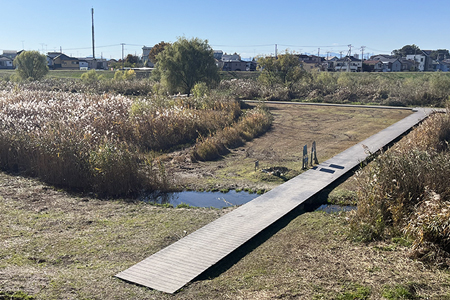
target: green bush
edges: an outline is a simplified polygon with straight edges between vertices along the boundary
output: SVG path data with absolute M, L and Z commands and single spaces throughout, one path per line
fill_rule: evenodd
M 102 75 L 100 75 L 93 69 L 89 71 L 82 74 L 81 77 L 82 81 L 83 81 L 87 83 L 94 83 L 102 79 L 103 78 Z

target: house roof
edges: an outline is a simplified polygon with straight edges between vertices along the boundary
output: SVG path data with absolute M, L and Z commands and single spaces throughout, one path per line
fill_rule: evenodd
M 52 59 L 62 54 L 61 52 L 48 52 L 47 55 L 49 57 Z
M 0 61 L 14 61 L 12 59 L 4 56 L 0 56 Z
M 383 58 L 385 59 L 380 59 L 381 62 L 386 63 L 394 63 L 395 61 L 399 61 L 399 59 L 397 58 Z
M 61 54 L 53 58 L 54 59 L 58 58 L 62 60 L 79 60 L 76 58 L 70 57 L 64 54 Z
M 364 64 L 370 65 L 374 65 L 378 63 L 382 63 L 382 61 L 378 60 L 366 60 L 365 59 Z
M 356 58 L 352 56 L 347 56 L 343 57 L 344 58 L 337 60 L 340 61 L 347 61 L 351 60 L 349 61 L 361 62 L 361 60 Z

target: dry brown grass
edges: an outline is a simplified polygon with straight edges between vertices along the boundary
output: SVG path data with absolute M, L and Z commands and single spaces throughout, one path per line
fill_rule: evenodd
M 443 73 L 376 73 L 337 73 L 322 72 L 310 74 L 287 86 L 282 84 L 266 85 L 258 81 L 245 79 L 222 81 L 218 87 L 237 98 L 250 99 L 277 100 L 290 100 L 294 99 L 309 102 L 342 103 L 376 104 L 398 106 L 431 106 L 444 107 L 447 100 L 450 95 L 450 75 Z
M 206 97 L 199 99 L 176 99 L 158 96 L 138 99 L 109 94 L 89 94 L 13 89 L 0 91 L 0 167 L 5 170 L 36 176 L 49 183 L 67 188 L 96 193 L 107 196 L 130 195 L 144 189 L 161 189 L 167 186 L 167 182 L 162 182 L 154 163 L 153 153 L 188 144 L 193 144 L 198 136 L 214 132 L 232 124 L 239 116 L 241 112 L 239 102 L 224 96 Z
M 345 215 L 331 215 L 318 212 L 301 214 L 276 233 L 270 231 L 263 243 L 237 254 L 245 256 L 222 273 L 193 282 L 174 295 L 169 295 L 119 280 L 114 275 L 222 215 L 229 210 L 199 209 L 174 209 L 121 201 L 102 201 L 94 198 L 74 197 L 32 180 L 0 174 L 0 208 L 3 212 L 0 221 L 0 291 L 22 291 L 41 299 L 344 299 L 342 295 L 354 295 L 358 287 L 370 292 L 367 299 L 381 299 L 381 294 L 386 287 L 400 284 L 413 285 L 417 296 L 432 299 L 447 299 L 450 275 L 447 271 L 429 267 L 406 257 L 407 247 L 391 243 L 355 244 L 346 238 Z
M 411 239 L 413 248 L 412 256 L 446 266 L 450 266 L 450 237 L 449 224 L 450 192 L 448 182 L 450 175 L 450 157 L 448 151 L 448 139 L 450 135 L 450 116 L 446 113 L 432 116 L 390 150 L 379 157 L 357 176 L 359 184 L 358 195 L 358 209 L 354 215 L 352 221 L 353 232 L 355 237 L 366 241 L 405 235 Z

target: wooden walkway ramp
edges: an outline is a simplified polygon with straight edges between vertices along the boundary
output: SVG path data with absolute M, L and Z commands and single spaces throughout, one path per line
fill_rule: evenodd
M 228 255 L 262 231 L 281 218 L 365 160 L 370 153 L 374 153 L 396 139 L 429 115 L 433 110 L 421 108 L 411 115 L 343 152 L 307 171 L 201 228 L 117 275 L 121 279 L 167 293 L 174 293 L 185 285 Z

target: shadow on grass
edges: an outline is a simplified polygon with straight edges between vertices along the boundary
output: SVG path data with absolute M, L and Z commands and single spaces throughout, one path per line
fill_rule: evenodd
M 214 278 L 226 271 L 248 254 L 265 242 L 276 233 L 288 225 L 295 218 L 305 213 L 314 211 L 322 205 L 326 203 L 329 195 L 331 191 L 348 179 L 353 176 L 356 171 L 365 166 L 379 154 L 386 150 L 398 141 L 412 130 L 412 128 L 402 135 L 395 139 L 381 150 L 369 156 L 366 161 L 362 162 L 357 166 L 340 177 L 325 188 L 301 204 L 299 206 L 259 233 L 240 247 L 228 255 L 194 279 L 193 281 L 197 281 Z

